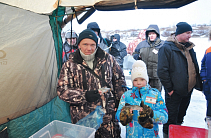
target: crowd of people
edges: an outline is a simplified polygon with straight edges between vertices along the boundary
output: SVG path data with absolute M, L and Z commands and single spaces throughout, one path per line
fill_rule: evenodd
M 63 46 L 63 63 L 58 82 L 57 91 L 59 98 L 70 104 L 70 112 L 72 123 L 75 124 L 80 120 L 85 118 L 92 113 L 99 107 L 103 109 L 104 113 L 101 119 L 101 123 L 95 134 L 95 138 L 119 138 L 121 131 L 119 123 L 126 127 L 126 137 L 130 138 L 145 137 L 159 137 L 158 133 L 159 129 L 158 124 L 163 124 L 163 137 L 168 138 L 169 134 L 169 124 L 182 125 L 189 105 L 193 89 L 201 90 L 205 94 L 207 102 L 207 110 L 206 115 L 211 117 L 211 47 L 206 50 L 200 69 L 197 60 L 196 54 L 193 48 L 195 45 L 189 41 L 192 32 L 192 28 L 187 22 L 179 22 L 176 26 L 176 31 L 169 36 L 166 41 L 161 40 L 159 27 L 153 23 L 149 27 L 140 32 L 139 41 L 134 41 L 137 43 L 129 43 L 128 47 L 120 41 L 120 34 L 115 34 L 111 35 L 110 40 L 102 37 L 99 25 L 95 22 L 92 22 L 87 25 L 87 28 L 77 35 L 77 33 L 73 31 L 66 32 L 65 39 Z M 132 55 L 135 61 L 132 67 L 131 74 L 132 87 L 130 90 L 126 85 L 125 76 L 123 72 L 123 60 L 126 55 Z M 164 87 L 165 95 L 165 99 L 161 95 L 161 91 Z

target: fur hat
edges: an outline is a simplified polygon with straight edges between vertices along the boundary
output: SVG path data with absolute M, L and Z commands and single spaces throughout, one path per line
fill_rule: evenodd
M 82 40 L 86 38 L 91 39 L 94 41 L 95 41 L 97 47 L 98 45 L 98 38 L 94 31 L 90 29 L 86 29 L 82 31 L 79 35 L 77 42 L 78 45 Z
M 147 82 L 147 84 L 149 80 L 147 72 L 146 64 L 141 60 L 137 60 L 137 62 L 136 60 L 132 66 L 131 77 L 132 83 L 134 79 L 139 77 L 144 78 Z
M 192 31 L 192 28 L 188 23 L 184 22 L 180 22 L 175 26 L 177 26 L 175 36 L 178 36 L 176 35 L 181 34 L 188 31 Z

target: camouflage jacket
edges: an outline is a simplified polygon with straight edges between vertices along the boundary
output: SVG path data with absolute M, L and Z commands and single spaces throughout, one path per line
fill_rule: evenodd
M 91 103 L 86 101 L 85 95 L 87 91 L 97 90 L 102 87 L 104 87 L 102 79 L 97 78 L 95 75 L 88 70 L 88 66 L 81 56 L 78 49 L 75 53 L 70 55 L 68 61 L 63 64 L 58 82 L 57 89 L 57 93 L 60 99 L 70 103 L 70 111 L 72 123 L 76 123 L 83 118 L 93 111 L 94 111 L 97 105 L 103 105 L 102 99 L 99 98 L 97 101 Z M 124 75 L 120 67 L 114 58 L 109 54 L 105 52 L 100 48 L 98 48 L 97 52 L 96 52 L 93 71 L 101 78 L 105 78 L 105 82 L 114 90 L 106 95 L 107 98 L 111 97 L 115 97 L 116 101 L 120 101 L 121 95 L 127 90 L 121 86 L 126 84 Z M 110 107 L 114 109 L 114 101 Z

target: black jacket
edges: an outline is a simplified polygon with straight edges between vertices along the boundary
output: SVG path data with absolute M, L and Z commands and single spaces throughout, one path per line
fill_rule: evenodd
M 92 22 L 87 25 L 87 29 L 91 29 L 98 32 L 98 36 L 100 37 L 100 44 L 103 40 L 103 43 L 107 45 L 108 46 L 110 46 L 110 41 L 108 39 L 104 39 L 101 34 L 101 30 L 100 32 L 101 29 L 100 29 L 98 24 L 96 22 Z
M 161 48 L 159 49 L 158 56 L 158 68 L 157 70 L 158 76 L 162 84 L 167 91 L 170 92 L 173 90 L 177 93 L 182 96 L 186 96 L 188 93 L 188 82 L 189 78 L 188 73 L 188 65 L 187 60 L 184 54 L 178 48 L 175 44 L 174 42 L 169 41 L 165 41 L 165 42 Z M 199 72 L 199 67 L 197 62 L 196 53 L 195 53 L 193 48 L 189 50 L 189 52 L 192 58 L 192 60 L 194 64 L 196 72 L 196 84 L 194 88 L 201 91 L 202 89 L 202 83 Z
M 110 37 L 112 38 L 114 37 L 118 40 L 114 42 L 112 42 L 112 48 L 111 46 L 110 51 L 109 53 L 113 56 L 114 56 L 117 61 L 119 64 L 120 65 L 122 66 L 123 64 L 123 60 L 126 55 L 127 55 L 126 46 L 124 43 L 120 42 L 120 35 L 118 34 L 116 34 Z
M 91 30 L 99 32 L 98 33 L 98 35 L 100 39 L 100 42 L 99 47 L 108 53 L 109 53 L 109 48 L 108 47 L 110 46 L 110 42 L 105 39 L 102 37 L 100 29 L 97 23 L 96 22 L 92 22 L 87 25 L 87 29 L 91 29 Z

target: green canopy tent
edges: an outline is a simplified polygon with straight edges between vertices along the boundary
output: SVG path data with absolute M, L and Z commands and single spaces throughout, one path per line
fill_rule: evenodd
M 124 10 L 129 10 L 145 8 L 177 8 L 192 2 L 196 0 L 136 0 L 70 0 L 35 0 L 37 1 L 31 0 L 0 0 L 0 53 L 0 132 L 0 136 L 7 131 L 9 138 L 22 138 L 29 137 L 49 123 L 54 120 L 58 120 L 67 122 L 71 122 L 71 118 L 69 112 L 69 104 L 59 99 L 56 92 L 57 82 L 62 64 L 62 46 L 61 31 L 63 26 L 84 11 L 84 16 L 79 19 L 77 18 L 78 22 L 81 23 L 97 10 L 105 11 Z M 68 13 L 69 14 L 64 22 L 63 17 Z

